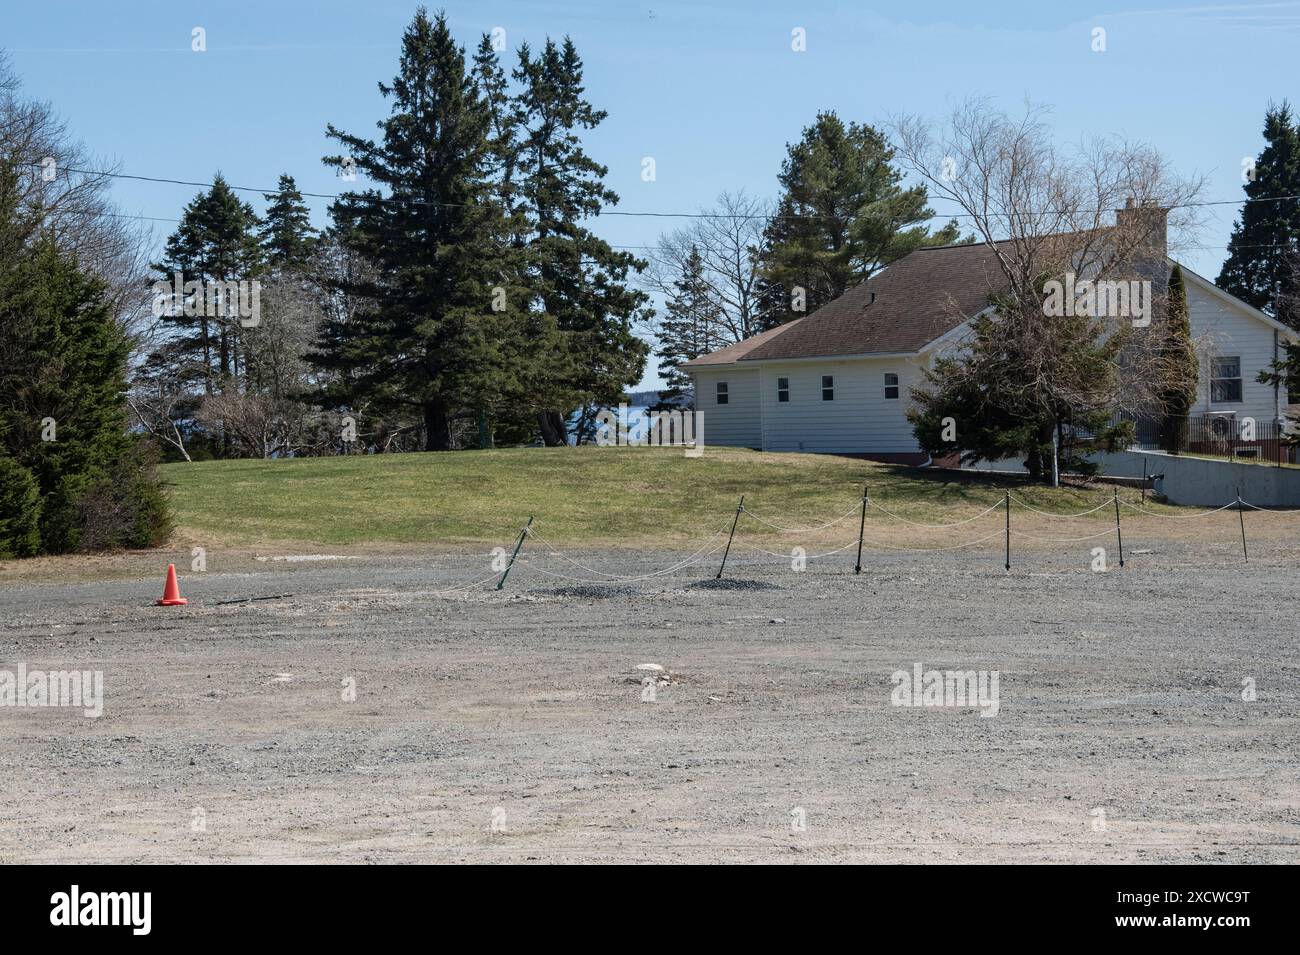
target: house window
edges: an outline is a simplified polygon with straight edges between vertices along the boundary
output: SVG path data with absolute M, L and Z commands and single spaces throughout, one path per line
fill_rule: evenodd
M 779 377 L 777 380 L 777 398 L 778 402 L 789 402 L 789 379 L 785 377 Z
M 716 403 L 722 405 L 728 403 L 728 383 L 724 381 L 719 381 L 716 385 Z
M 834 380 L 833 376 L 822 376 L 822 401 L 830 401 L 834 400 Z
M 1240 362 L 1240 357 L 1213 358 L 1211 369 L 1211 402 L 1216 403 L 1230 403 L 1241 402 L 1243 391 Z
M 899 382 L 898 375 L 894 373 L 884 373 L 884 397 L 887 399 L 899 399 Z

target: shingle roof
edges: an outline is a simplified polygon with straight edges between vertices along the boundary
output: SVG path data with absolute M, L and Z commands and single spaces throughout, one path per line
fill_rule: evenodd
M 732 344 L 684 363 L 680 367 L 694 367 L 728 363 L 741 359 L 776 336 L 794 329 L 798 325 L 812 317 L 811 315 L 793 321 Z
M 870 279 L 805 317 L 690 362 L 686 367 L 727 363 L 735 361 L 914 353 L 986 307 L 991 294 L 1004 288 L 1006 283 L 992 250 L 984 243 L 967 245 L 926 248 L 907 255 Z

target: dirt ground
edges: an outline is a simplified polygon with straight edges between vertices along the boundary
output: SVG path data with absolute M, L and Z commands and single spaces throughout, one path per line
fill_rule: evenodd
M 565 551 L 581 568 L 531 540 L 503 591 L 447 589 L 492 572 L 485 555 L 310 552 L 211 554 L 206 573 L 189 572 L 189 551 L 26 565 L 0 574 L 0 668 L 103 670 L 104 713 L 94 720 L 71 708 L 1 708 L 0 862 L 829 861 L 944 862 L 1300 862 L 1300 667 L 1296 620 L 1300 515 L 1252 515 L 1251 562 L 1242 563 L 1235 514 L 1202 521 L 1126 529 L 1127 566 L 1090 570 L 1090 542 L 1016 547 L 1008 574 L 998 540 L 967 550 L 915 553 L 868 547 L 860 577 L 850 549 L 792 571 L 790 561 L 738 546 L 721 585 L 712 583 L 720 553 L 669 575 L 599 585 L 565 579 L 648 573 L 687 557 L 683 552 Z M 895 707 L 891 673 L 923 668 L 999 671 L 999 713 L 986 718 L 974 707 Z M 177 560 L 188 607 L 156 608 L 166 560 Z M 664 667 L 651 701 L 643 698 L 640 664 Z M 279 599 L 217 605 L 253 595 Z

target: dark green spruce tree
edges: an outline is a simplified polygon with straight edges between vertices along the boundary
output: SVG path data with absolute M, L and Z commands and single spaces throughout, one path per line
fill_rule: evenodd
M 267 266 L 273 269 L 287 268 L 292 271 L 303 271 L 309 262 L 319 233 L 311 224 L 309 211 L 292 175 L 282 174 L 279 178 L 277 191 L 264 196 L 269 204 L 263 219 L 259 235 L 263 258 Z
M 526 282 L 537 306 L 553 319 L 559 335 L 533 377 L 539 406 L 538 423 L 546 445 L 559 445 L 567 442 L 567 417 L 579 408 L 618 404 L 627 386 L 635 384 L 642 376 L 649 347 L 633 333 L 634 322 L 645 317 L 648 296 L 628 284 L 629 274 L 643 270 L 646 264 L 625 251 L 615 250 L 582 223 L 619 199 L 603 182 L 608 170 L 585 153 L 579 132 L 595 128 L 607 115 L 584 100 L 583 65 L 572 41 L 566 38 L 561 45 L 549 40 L 537 56 L 524 44 L 518 52 L 516 111 L 520 142 L 517 170 L 519 202 L 528 220 Z
M 1288 266 L 1288 257 L 1300 247 L 1300 167 L 1300 133 L 1289 105 L 1284 102 L 1267 110 L 1263 132 L 1266 145 L 1255 161 L 1253 173 L 1243 187 L 1249 201 L 1243 204 L 1229 241 L 1228 255 L 1215 284 L 1251 305 L 1277 317 L 1281 317 L 1280 300 L 1296 294 L 1294 273 Z
M 821 112 L 795 144 L 790 144 L 778 178 L 782 190 L 761 249 L 762 328 L 769 328 L 811 312 L 871 277 L 879 270 L 921 246 L 951 244 L 960 238 L 955 220 L 934 233 L 925 225 L 933 216 L 924 187 L 903 188 L 903 174 L 894 164 L 895 152 L 878 130 L 868 124 L 845 123 L 833 112 Z
M 328 135 L 347 151 L 324 160 L 337 168 L 354 161 L 357 173 L 376 187 L 346 194 L 332 208 L 337 234 L 350 249 L 373 267 L 370 277 L 343 281 L 337 291 L 366 301 L 366 308 L 327 323 L 314 362 L 333 374 L 334 384 L 323 398 L 330 406 L 357 408 L 360 402 L 382 414 L 413 414 L 422 425 L 426 450 L 454 448 L 453 426 L 458 419 L 471 418 L 516 388 L 511 352 L 520 334 L 517 317 L 520 304 L 506 219 L 491 178 L 491 114 L 442 15 L 431 19 L 422 7 L 404 33 L 398 72 L 391 84 L 380 84 L 380 92 L 392 102 L 389 116 L 378 123 L 380 137 L 375 141 L 328 127 Z
M 705 271 L 705 265 L 698 248 L 693 246 L 682 267 L 681 274 L 674 282 L 676 293 L 666 304 L 666 315 L 658 326 L 658 346 L 654 355 L 659 361 L 658 370 L 667 387 L 660 391 L 660 405 L 677 407 L 690 389 L 691 381 L 689 374 L 680 370 L 680 365 L 722 346 L 725 342 L 717 333 L 717 325 L 721 318 L 721 310 L 714 298 Z
M 59 248 L 51 234 L 31 234 L 18 206 L 18 178 L 14 165 L 0 162 L 0 473 L 6 486 L 0 493 L 0 555 L 17 556 L 116 547 L 147 547 L 162 542 L 168 531 L 167 508 L 150 464 L 126 429 L 124 398 L 130 342 L 113 315 L 107 286 Z
M 177 271 L 184 282 L 197 281 L 205 283 L 252 280 L 262 268 L 257 217 L 251 205 L 239 199 L 219 172 L 208 192 L 199 194 L 184 208 L 180 225 L 166 242 L 163 260 L 154 266 L 162 282 L 171 284 Z M 178 307 L 168 309 L 161 318 L 178 332 L 176 342 L 184 356 L 200 362 L 205 370 L 205 394 L 218 393 L 239 375 L 243 362 L 240 321 L 236 315 L 207 315 L 208 308 L 198 307 L 196 315 L 187 315 Z

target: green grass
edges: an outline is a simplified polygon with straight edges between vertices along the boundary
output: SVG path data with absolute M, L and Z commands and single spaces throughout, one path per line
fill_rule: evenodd
M 556 542 L 675 545 L 699 539 L 728 522 L 742 493 L 752 511 L 784 525 L 817 524 L 839 516 L 860 501 L 864 482 L 876 502 L 914 520 L 940 522 L 963 518 L 1000 500 L 1006 487 L 1032 505 L 1053 512 L 1079 511 L 1110 495 L 1110 487 L 1049 489 L 1011 478 L 930 472 L 828 455 L 763 453 L 710 447 L 701 458 L 686 459 L 679 449 L 581 447 L 313 458 L 270 461 L 242 460 L 168 464 L 161 469 L 172 493 L 180 537 L 239 546 L 292 542 L 340 545 L 503 543 L 533 514 L 544 537 Z M 887 519 L 873 510 L 873 524 Z

